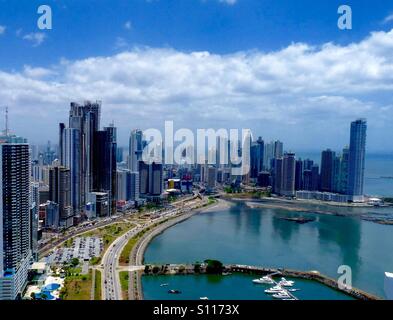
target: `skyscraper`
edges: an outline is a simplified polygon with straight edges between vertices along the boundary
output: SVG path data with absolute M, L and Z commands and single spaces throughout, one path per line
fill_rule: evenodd
M 84 209 L 86 202 L 86 195 L 92 190 L 93 184 L 93 165 L 94 143 L 94 133 L 100 129 L 100 124 L 101 102 L 94 102 L 86 101 L 83 105 L 73 102 L 71 104 L 69 119 L 69 128 L 77 129 L 79 133 L 80 149 L 80 178 L 81 182 L 80 185 L 81 205 Z
M 339 182 L 339 192 L 343 194 L 347 194 L 348 182 L 348 177 L 349 157 L 349 147 L 347 146 L 343 149 L 340 161 Z
M 140 160 L 139 165 L 139 177 L 140 193 L 141 197 L 146 198 L 153 201 L 160 200 L 162 195 L 163 189 L 163 167 L 162 163 L 154 162 L 153 161 L 150 165 Z
M 273 162 L 273 192 L 276 194 L 281 194 L 282 184 L 283 159 L 281 158 L 275 158 Z
M 264 150 L 264 142 L 260 136 L 257 141 L 252 143 L 251 146 L 251 155 L 250 153 L 251 159 L 251 178 L 256 178 L 258 177 L 258 173 L 263 171 Z
M 133 172 L 137 172 L 139 169 L 139 163 L 142 159 L 143 145 L 143 133 L 140 129 L 136 129 L 131 132 L 129 143 L 128 165 L 128 168 Z
M 30 202 L 30 170 L 29 148 L 28 144 L 22 143 L 4 143 L 0 145 L 0 300 L 10 299 L 14 299 L 21 295 L 27 283 L 28 270 L 32 256 L 31 255 Z
M 312 180 L 311 189 L 312 191 L 316 191 L 319 190 L 320 185 L 320 181 L 319 166 L 315 164 L 315 165 L 312 166 L 311 170 Z
M 70 169 L 60 166 L 50 168 L 49 173 L 49 200 L 59 205 L 58 207 L 60 219 L 59 223 L 61 227 L 66 228 L 70 228 L 73 224 L 73 212 L 71 204 L 71 182 Z
M 291 197 L 295 195 L 295 179 L 296 167 L 295 154 L 293 153 L 285 153 L 284 155 L 282 167 L 282 180 L 281 193 L 282 195 Z
M 303 188 L 303 161 L 300 159 L 296 161 L 296 165 L 295 182 L 295 190 L 302 190 Z
M 64 125 L 60 124 L 60 140 L 61 146 L 60 150 L 61 158 L 61 165 L 70 169 L 70 190 L 71 204 L 73 211 L 73 215 L 79 215 L 83 209 L 82 200 L 82 193 L 81 195 L 82 187 L 81 188 L 82 180 L 82 173 L 81 169 L 82 161 L 81 157 L 82 147 L 80 131 L 81 130 L 72 128 L 65 129 Z
M 108 197 L 110 205 L 110 210 L 113 214 L 116 209 L 116 146 L 114 128 L 110 127 L 102 131 L 96 131 L 94 134 L 93 180 L 92 191 L 97 192 L 108 193 Z
M 350 136 L 349 158 L 348 179 L 348 185 L 347 192 L 351 197 L 352 201 L 363 201 L 363 195 L 364 175 L 365 163 L 366 143 L 366 139 L 367 123 L 365 119 L 359 119 L 351 123 Z
M 322 151 L 321 160 L 321 164 L 320 183 L 320 187 L 321 191 L 326 192 L 333 192 L 334 180 L 334 166 L 335 152 L 329 149 Z

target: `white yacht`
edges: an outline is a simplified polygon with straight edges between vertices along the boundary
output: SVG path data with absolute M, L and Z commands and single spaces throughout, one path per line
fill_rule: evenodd
M 209 300 L 208 297 L 200 297 L 200 300 Z
M 285 278 L 281 278 L 281 281 L 279 283 L 280 286 L 287 287 L 292 287 L 294 285 L 294 281 L 286 280 Z
M 278 299 L 288 299 L 292 298 L 287 292 L 283 291 L 272 295 L 273 298 Z
M 273 284 L 274 282 L 272 278 L 268 276 L 264 276 L 264 277 L 257 279 L 251 280 L 254 282 L 252 283 L 261 284 Z
M 271 294 L 273 294 L 282 292 L 286 292 L 287 291 L 280 286 L 275 286 L 271 288 L 263 291 L 266 293 Z

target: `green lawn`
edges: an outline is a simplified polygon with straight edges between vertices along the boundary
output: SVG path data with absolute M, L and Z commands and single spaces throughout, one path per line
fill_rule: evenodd
M 92 281 L 92 272 L 90 269 L 89 274 L 85 275 L 77 274 L 68 276 L 65 280 L 64 285 L 60 293 L 60 298 L 63 300 L 90 300 L 91 295 Z
M 127 271 L 121 271 L 119 274 L 121 286 L 122 294 L 124 300 L 128 300 L 129 279 L 129 272 Z
M 95 270 L 95 280 L 94 289 L 95 291 L 94 296 L 94 300 L 102 300 L 101 282 L 101 271 L 97 270 Z

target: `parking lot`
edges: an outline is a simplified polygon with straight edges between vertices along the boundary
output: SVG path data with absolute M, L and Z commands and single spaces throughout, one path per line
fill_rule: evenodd
M 101 238 L 95 237 L 79 237 L 75 238 L 71 246 L 72 247 L 65 247 L 57 249 L 48 257 L 48 263 L 52 265 L 59 265 L 70 262 L 73 258 L 77 258 L 80 261 L 89 261 L 91 258 L 100 256 L 103 249 L 103 242 Z

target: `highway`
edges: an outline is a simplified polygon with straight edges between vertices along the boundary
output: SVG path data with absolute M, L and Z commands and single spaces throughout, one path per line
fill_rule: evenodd
M 122 251 L 130 239 L 137 235 L 141 231 L 150 227 L 160 222 L 161 221 L 177 215 L 184 212 L 183 201 L 188 201 L 191 199 L 184 199 L 181 201 L 174 203 L 172 207 L 166 211 L 161 211 L 159 217 L 143 224 L 139 224 L 135 227 L 129 230 L 121 236 L 115 239 L 105 252 L 102 260 L 101 267 L 103 276 L 102 279 L 102 300 L 121 300 L 123 299 L 119 275 L 119 258 Z M 195 204 L 192 200 L 190 204 Z

